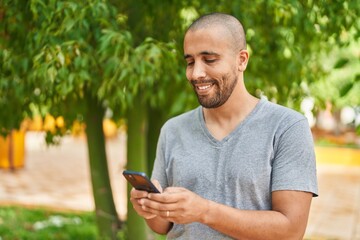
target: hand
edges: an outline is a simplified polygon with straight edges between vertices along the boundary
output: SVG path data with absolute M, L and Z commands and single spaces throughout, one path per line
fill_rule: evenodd
M 130 192 L 130 200 L 136 212 L 141 216 L 146 219 L 151 219 L 156 217 L 157 215 L 152 213 L 145 210 L 144 209 L 141 203 L 142 201 L 142 199 L 147 199 L 149 194 L 148 192 L 144 191 L 136 190 L 135 188 L 131 188 L 133 189 Z M 159 191 L 162 192 L 162 190 L 161 186 L 157 180 L 152 180 L 152 181 Z
M 154 194 L 152 193 L 147 196 L 147 198 L 142 198 L 140 201 L 143 211 L 157 215 L 171 222 L 174 222 L 180 224 L 184 224 L 194 222 L 202 222 L 206 214 L 209 205 L 209 201 L 188 190 L 184 188 L 174 187 L 169 187 L 161 194 Z

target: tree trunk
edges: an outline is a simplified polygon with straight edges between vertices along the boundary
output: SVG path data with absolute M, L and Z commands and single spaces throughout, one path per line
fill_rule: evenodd
M 101 239 L 116 239 L 116 234 L 120 227 L 120 222 L 116 210 L 113 198 L 109 175 L 106 153 L 105 141 L 102 122 L 104 114 L 104 110 L 98 101 L 93 96 L 88 96 L 87 101 L 87 113 L 85 118 L 88 149 L 92 186 L 95 205 L 96 221 Z
M 147 123 L 147 112 L 146 105 L 142 102 L 141 93 L 134 101 L 133 106 L 127 111 L 128 127 L 127 150 L 127 169 L 136 171 L 140 171 L 147 172 L 147 159 L 146 155 L 147 153 L 146 149 Z M 139 239 L 143 240 L 147 239 L 147 226 L 143 218 L 137 215 L 137 214 L 134 210 L 130 201 L 128 201 L 127 226 L 129 239 Z M 128 194 L 130 191 L 131 187 L 132 186 L 128 185 Z
M 158 109 L 150 108 L 149 111 L 149 117 L 148 115 L 149 123 L 149 130 L 147 135 L 148 151 L 147 149 L 148 163 L 148 173 L 150 177 L 152 172 L 154 161 L 156 156 L 156 152 L 157 144 L 161 128 L 165 121 L 166 120 L 164 116 L 163 109 Z

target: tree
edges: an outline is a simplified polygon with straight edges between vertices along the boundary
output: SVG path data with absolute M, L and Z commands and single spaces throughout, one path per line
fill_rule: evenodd
M 96 212 L 96 218 L 99 229 L 100 236 L 114 239 L 120 225 L 113 200 L 106 161 L 105 144 L 102 126 L 102 120 L 105 112 L 102 99 L 97 96 L 97 92 L 102 82 L 101 78 L 102 64 L 96 58 L 102 35 L 102 29 L 119 27 L 114 18 L 115 10 L 108 5 L 99 1 L 94 1 L 89 4 L 84 4 L 68 1 L 64 2 L 58 1 L 30 1 L 25 4 L 7 1 L 4 6 L 5 12 L 5 23 L 7 27 L 16 26 L 26 26 L 23 32 L 25 36 L 23 45 L 12 43 L 16 35 L 10 36 L 8 46 L 15 51 L 25 49 L 26 56 L 29 61 L 29 70 L 21 78 L 24 89 L 29 89 L 33 96 L 32 101 L 42 112 L 49 112 L 55 116 L 64 116 L 67 128 L 70 128 L 75 119 L 83 120 L 86 124 L 86 131 L 88 143 L 90 167 Z M 48 132 L 51 141 L 55 136 L 60 136 L 64 133 L 62 129 L 58 129 L 57 132 Z M 18 13 L 19 17 L 12 15 L 12 11 Z
M 85 121 L 89 155 L 90 168 L 96 211 L 96 216 L 100 237 L 115 239 L 116 233 L 120 226 L 113 199 L 108 173 L 106 158 L 104 134 L 102 128 L 102 121 L 106 109 L 112 109 L 114 119 L 125 116 L 125 112 L 133 112 L 134 117 L 130 121 L 136 120 L 136 109 L 132 108 L 150 98 L 151 94 L 143 92 L 146 97 L 141 102 L 133 97 L 137 96 L 141 85 L 151 87 L 154 83 L 155 76 L 169 69 L 159 67 L 160 61 L 168 61 L 166 66 L 172 67 L 174 62 L 171 58 L 175 53 L 171 45 L 161 43 L 151 39 L 147 39 L 138 46 L 133 46 L 131 33 L 125 30 L 126 16 L 120 14 L 115 7 L 105 1 L 96 0 L 84 2 L 72 1 L 35 0 L 22 4 L 18 1 L 6 1 L 0 5 L 5 32 L 1 33 L 6 37 L 2 44 L 2 68 L 11 69 L 1 76 L 1 83 L 6 87 L 14 78 L 21 82 L 21 88 L 29 92 L 31 97 L 25 104 L 26 111 L 30 112 L 29 103 L 36 107 L 43 113 L 49 112 L 55 116 L 63 116 L 66 123 L 65 127 L 70 128 L 74 120 Z M 26 69 L 21 72 L 10 68 L 13 62 L 24 56 L 27 61 Z M 65 129 L 58 129 L 53 132 L 48 132 L 48 139 L 53 140 L 65 133 Z M 12 106 L 21 105 L 14 100 L 19 101 L 29 94 L 20 93 L 18 98 L 12 93 L 7 96 L 15 102 Z M 9 125 L 4 125 L 4 131 L 17 126 L 12 118 Z M 12 85 L 9 89 L 16 91 L 17 85 Z M 20 120 L 24 115 L 13 113 Z M 16 42 L 20 34 L 22 42 Z M 25 74 L 18 77 L 19 73 Z M 15 54 L 8 56 L 10 52 Z
M 165 101 L 165 99 L 160 99 L 166 96 L 160 92 L 155 91 L 164 91 L 166 85 L 170 84 L 172 80 L 176 80 L 176 76 L 166 75 L 168 72 L 172 72 L 172 68 L 176 68 L 176 52 L 173 52 L 174 48 L 169 44 L 160 43 L 152 39 L 146 39 L 144 43 L 137 47 L 130 58 L 131 66 L 135 67 L 135 74 L 130 75 L 121 81 L 121 76 L 123 71 L 119 72 L 119 77 L 113 74 L 120 82 L 114 82 L 108 85 L 109 89 L 117 88 L 122 81 L 126 82 L 125 86 L 134 94 L 126 94 L 130 99 L 125 112 L 128 124 L 127 155 L 127 168 L 129 169 L 147 172 L 148 168 L 148 158 L 147 154 L 148 144 L 147 139 L 149 135 L 148 128 L 153 128 L 153 126 L 149 126 L 149 106 L 158 104 L 159 101 Z M 145 239 L 147 233 L 144 220 L 135 213 L 129 201 L 127 221 L 127 228 L 129 236 L 135 239 Z M 113 56 L 116 61 L 122 61 L 118 56 Z M 118 66 L 114 65 L 112 72 L 116 70 Z M 160 84 L 164 88 L 158 90 Z M 161 75 L 162 82 L 159 83 Z
M 26 85 L 31 85 L 25 76 L 31 67 L 31 62 L 26 45 L 26 32 L 29 26 L 27 19 L 29 18 L 29 14 L 24 13 L 25 6 L 20 6 L 17 8 L 8 8 L 2 3 L 0 3 L 0 107 L 1 111 L 0 124 L 0 134 L 4 136 L 8 134 L 11 130 L 20 128 L 21 123 L 30 113 L 29 103 L 31 103 L 33 96 L 32 88 L 27 88 Z M 20 22 L 22 24 L 16 24 Z

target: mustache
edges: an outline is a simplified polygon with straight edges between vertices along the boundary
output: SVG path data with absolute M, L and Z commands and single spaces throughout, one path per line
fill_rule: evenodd
M 201 84 L 210 84 L 208 83 L 212 84 L 217 82 L 216 81 L 212 79 L 207 79 L 209 80 L 192 80 L 190 81 L 192 85 Z

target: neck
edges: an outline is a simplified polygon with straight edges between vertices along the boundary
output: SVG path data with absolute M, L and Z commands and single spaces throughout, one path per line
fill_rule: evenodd
M 217 108 L 203 108 L 204 118 L 208 129 L 216 139 L 221 139 L 226 136 L 236 128 L 251 112 L 259 101 L 258 99 L 248 93 L 242 81 L 240 82 L 243 84 L 238 84 L 229 98 L 223 105 Z
M 249 94 L 243 84 L 238 84 L 229 98 L 223 105 L 217 108 L 203 108 L 204 116 L 206 122 L 219 123 L 217 124 L 232 122 L 232 121 L 240 123 L 255 107 L 259 100 L 259 99 Z

